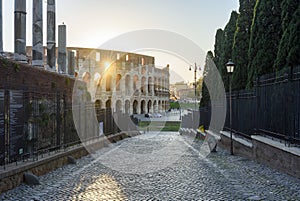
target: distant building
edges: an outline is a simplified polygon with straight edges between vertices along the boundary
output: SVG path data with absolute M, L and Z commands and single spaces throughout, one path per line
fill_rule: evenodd
M 178 82 L 170 86 L 170 89 L 172 96 L 176 97 L 178 99 L 183 100 L 187 100 L 193 98 L 194 98 L 194 92 L 193 85 L 191 85 L 182 81 L 183 82 Z

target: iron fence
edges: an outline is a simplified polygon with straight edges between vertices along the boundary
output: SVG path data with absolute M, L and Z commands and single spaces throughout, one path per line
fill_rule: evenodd
M 289 143 L 300 144 L 300 65 L 298 67 L 287 69 L 277 74 L 270 74 L 259 77 L 255 82 L 254 88 L 250 90 L 233 91 L 231 96 L 232 100 L 232 126 L 230 129 L 229 118 L 229 94 L 227 94 L 227 112 L 224 130 L 232 130 L 236 133 L 248 138 L 255 134 L 260 134 L 281 139 Z M 211 116 L 211 108 L 208 104 L 208 106 L 200 108 L 200 125 L 203 125 L 208 128 Z
M 103 134 L 108 135 L 119 132 L 119 129 L 114 121 L 111 109 L 96 109 L 96 114 L 98 119 L 97 123 L 93 124 L 86 123 L 91 121 L 91 113 L 95 108 L 94 103 L 82 104 L 81 106 L 80 124 L 82 133 L 89 133 L 89 135 L 83 135 L 79 136 L 74 122 L 72 104 L 66 101 L 67 97 L 61 92 L 47 93 L 39 93 L 31 91 L 22 90 L 0 89 L 0 165 L 4 167 L 9 164 L 14 163 L 18 164 L 18 161 L 25 160 L 37 161 L 39 157 L 51 152 L 62 151 L 69 147 L 91 139 L 99 138 L 100 122 L 103 128 Z

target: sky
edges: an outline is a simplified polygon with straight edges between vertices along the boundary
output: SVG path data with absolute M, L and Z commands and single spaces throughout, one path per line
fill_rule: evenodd
M 165 30 L 180 35 L 193 42 L 201 48 L 203 52 L 199 54 L 201 58 L 186 60 L 163 51 L 147 50 L 141 50 L 137 53 L 147 54 L 155 57 L 156 65 L 163 67 L 170 63 L 171 75 L 171 82 L 180 81 L 193 81 L 194 74 L 189 70 L 189 66 L 197 62 L 197 66 L 201 67 L 204 66 L 204 56 L 207 51 L 214 49 L 215 34 L 218 28 L 224 28 L 229 19 L 231 12 L 234 10 L 238 11 L 238 0 L 150 0 L 56 0 L 56 22 L 58 26 L 63 23 L 67 25 L 67 46 L 96 48 L 120 35 L 134 31 L 148 29 Z M 14 0 L 3 0 L 3 34 L 4 50 L 13 52 L 14 30 Z M 32 45 L 32 0 L 27 0 L 27 45 Z M 46 44 L 46 0 L 44 0 L 44 44 Z M 178 44 L 177 49 L 183 48 L 184 44 Z M 198 76 L 202 73 L 200 70 Z

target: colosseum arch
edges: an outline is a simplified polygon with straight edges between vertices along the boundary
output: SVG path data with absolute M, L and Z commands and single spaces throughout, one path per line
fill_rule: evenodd
M 160 99 L 158 102 L 158 112 L 161 112 L 162 108 L 161 110 L 162 107 Z
M 116 79 L 116 91 L 120 91 L 121 87 L 120 85 L 121 83 L 120 82 L 122 78 L 123 77 L 119 74 L 117 74 Z
M 133 102 L 133 114 L 138 114 L 138 102 L 139 101 L 135 100 Z
M 153 85 L 152 81 L 152 77 L 149 77 L 148 80 L 148 91 L 149 95 L 152 95 L 152 85 Z
M 97 110 L 98 109 L 102 109 L 102 101 L 98 99 L 96 100 L 94 106 L 95 104 L 95 109 Z
M 117 113 L 123 112 L 122 111 L 122 101 L 121 100 L 118 100 L 116 101 L 116 105 L 115 109 Z
M 112 91 L 112 76 L 108 74 L 107 76 L 106 74 L 106 91 L 109 92 L 107 91 Z
M 125 103 L 125 112 L 126 114 L 130 114 L 130 100 L 126 100 Z
M 166 105 L 166 101 L 162 101 L 162 111 L 165 111 Z
M 111 100 L 109 100 L 111 99 L 107 100 L 105 106 L 106 104 L 106 108 L 111 108 Z
M 138 81 L 139 79 L 137 75 L 134 75 L 133 80 L 133 89 L 134 91 L 138 89 Z
M 147 67 L 143 66 L 141 71 L 142 75 L 145 75 L 146 73 L 146 68 Z
M 146 93 L 146 78 L 144 77 L 142 77 L 141 82 L 141 92 L 144 96 Z
M 145 114 L 146 112 L 146 101 L 144 100 L 142 100 L 140 106 L 141 104 L 141 114 Z

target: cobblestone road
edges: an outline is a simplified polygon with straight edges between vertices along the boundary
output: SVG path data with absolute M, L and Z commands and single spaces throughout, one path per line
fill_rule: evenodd
M 119 142 L 110 147 L 99 150 L 94 156 L 88 156 L 80 159 L 76 165 L 68 165 L 39 178 L 42 184 L 38 186 L 28 186 L 24 184 L 12 190 L 0 195 L 0 200 L 126 200 L 300 200 L 300 180 L 278 172 L 267 167 L 237 156 L 231 156 L 226 151 L 220 150 L 204 158 L 200 151 L 201 142 L 186 136 L 181 136 L 177 133 L 149 133 Z

